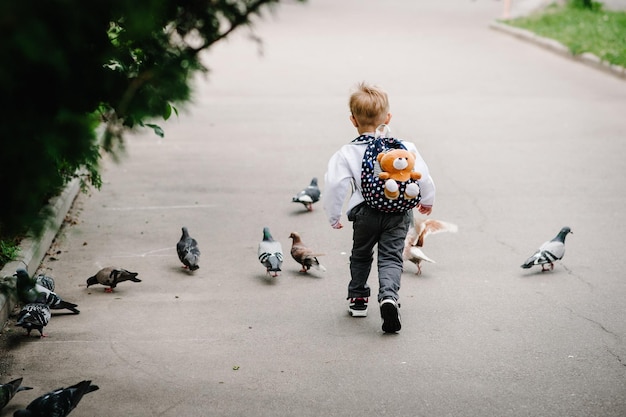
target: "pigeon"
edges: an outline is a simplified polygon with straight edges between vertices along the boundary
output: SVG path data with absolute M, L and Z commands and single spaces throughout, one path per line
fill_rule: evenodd
M 403 254 L 403 259 L 407 261 L 413 262 L 417 268 L 416 275 L 420 275 L 422 271 L 421 270 L 421 263 L 424 261 L 431 263 L 436 263 L 434 260 L 425 255 L 423 251 L 417 246 L 406 245 Z
M 41 303 L 30 303 L 23 306 L 17 317 L 16 326 L 22 327 L 27 330 L 27 336 L 30 336 L 31 330 L 37 330 L 40 334 L 40 338 L 48 336 L 43 333 L 43 328 L 48 324 L 51 317 L 51 312 L 48 305 Z
M 542 272 L 554 269 L 554 262 L 563 258 L 565 251 L 565 238 L 569 233 L 573 233 L 569 227 L 565 226 L 559 232 L 553 239 L 542 244 L 537 251 L 522 264 L 520 268 L 528 269 L 535 265 L 542 265 Z
M 55 282 L 53 278 L 42 274 L 38 274 L 35 278 L 36 283 L 51 291 L 55 291 Z
M 417 268 L 416 275 L 421 275 L 421 264 L 423 261 L 434 263 L 436 262 L 424 254 L 424 252 L 419 248 L 423 247 L 426 236 L 433 234 L 444 232 L 454 232 L 458 231 L 458 226 L 448 222 L 432 219 L 415 219 L 414 223 L 410 226 L 405 239 L 403 254 L 403 260 L 413 262 Z
M 22 391 L 27 390 L 31 390 L 33 387 L 20 386 L 23 378 L 19 378 L 4 384 L 0 384 L 0 410 L 6 406 L 16 393 Z
M 66 417 L 78 404 L 84 395 L 99 389 L 98 385 L 92 385 L 90 380 L 85 380 L 66 388 L 59 388 L 49 392 L 33 400 L 26 408 L 15 411 L 14 417 Z
M 36 280 L 30 277 L 25 269 L 21 268 L 16 271 L 15 277 L 17 277 L 16 284 L 18 298 L 23 304 L 32 303 L 41 303 L 46 304 L 52 309 L 56 310 L 63 309 L 67 309 L 71 311 L 75 314 L 79 314 L 81 312 L 76 308 L 77 304 L 65 301 L 56 293 L 41 285 L 37 284 Z
M 109 287 L 103 291 L 110 293 L 112 293 L 114 288 L 120 283 L 126 281 L 141 282 L 141 279 L 136 278 L 138 273 L 129 271 L 122 268 L 106 267 L 101 269 L 94 275 L 88 278 L 86 282 L 88 287 L 92 285 L 99 284 Z
M 289 237 L 293 239 L 290 253 L 294 260 L 300 264 L 302 268 L 299 272 L 307 273 L 310 268 L 313 267 L 318 270 L 325 271 L 325 267 L 319 263 L 317 257 L 325 254 L 319 253 L 315 253 L 309 248 L 303 244 L 300 235 L 296 232 L 292 232 Z
M 321 194 L 320 190 L 318 186 L 318 182 L 317 177 L 314 177 L 308 186 L 298 193 L 292 198 L 292 202 L 299 203 L 303 204 L 307 211 L 313 211 L 313 204 L 318 201 L 319 201 Z
M 177 253 L 180 260 L 183 264 L 183 268 L 193 271 L 199 269 L 198 263 L 200 255 L 200 251 L 196 240 L 190 236 L 187 227 L 182 227 L 182 235 L 176 246 Z
M 259 260 L 266 268 L 267 274 L 275 278 L 281 270 L 280 268 L 283 262 L 283 253 L 281 243 L 273 239 L 269 227 L 263 227 L 263 239 L 258 245 L 258 256 Z

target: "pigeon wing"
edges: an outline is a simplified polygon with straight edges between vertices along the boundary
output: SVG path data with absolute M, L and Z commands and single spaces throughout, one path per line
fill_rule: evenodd
M 417 231 L 417 237 L 413 244 L 421 247 L 424 243 L 426 237 L 431 234 L 435 234 L 443 232 L 450 232 L 454 233 L 458 231 L 458 226 L 455 224 L 439 220 L 431 219 L 427 219 L 425 220 L 417 220 L 415 227 Z

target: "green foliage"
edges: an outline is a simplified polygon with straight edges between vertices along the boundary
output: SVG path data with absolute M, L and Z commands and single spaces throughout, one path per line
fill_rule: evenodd
M 13 239 L 14 240 L 0 240 L 0 269 L 7 263 L 12 261 L 16 259 L 19 254 L 20 249 L 17 240 Z
M 539 13 L 505 22 L 511 25 L 529 30 L 541 36 L 554 39 L 567 46 L 573 54 L 577 55 L 586 52 L 592 53 L 608 63 L 626 67 L 626 12 L 602 10 L 601 5 L 595 6 L 593 1 L 591 9 L 574 4 L 579 1 L 572 1 L 563 7 L 552 6 Z
M 0 4 L 0 85 L 4 103 L 0 118 L 0 194 L 4 199 L 0 209 L 0 238 L 28 231 L 39 234 L 48 216 L 40 211 L 50 197 L 57 195 L 70 179 L 79 176 L 85 185 L 101 186 L 98 168 L 101 149 L 111 153 L 122 146 L 124 133 L 136 128 L 150 128 L 159 136 L 166 134 L 152 119 L 166 119 L 178 113 L 176 107 L 191 99 L 191 80 L 194 73 L 207 71 L 199 57 L 200 53 L 242 26 L 249 26 L 252 18 L 281 0 L 110 0 L 106 1 L 51 0 L 42 2 L 4 1 Z M 103 138 L 97 138 L 96 129 L 104 123 Z

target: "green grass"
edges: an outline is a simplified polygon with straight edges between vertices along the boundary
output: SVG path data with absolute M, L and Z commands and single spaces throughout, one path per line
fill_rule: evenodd
M 12 261 L 16 259 L 19 253 L 19 242 L 16 240 L 0 240 L 0 269 L 7 263 Z
M 626 12 L 604 10 L 595 3 L 593 9 L 586 9 L 575 5 L 575 1 L 562 6 L 552 5 L 540 12 L 532 15 L 501 22 L 509 25 L 525 29 L 543 37 L 554 39 L 567 46 L 575 56 L 585 52 L 590 52 L 609 63 L 626 67 Z

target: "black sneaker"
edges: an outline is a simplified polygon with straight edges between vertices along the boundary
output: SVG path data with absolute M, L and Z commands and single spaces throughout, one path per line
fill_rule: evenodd
M 380 308 L 381 316 L 383 321 L 382 328 L 383 332 L 388 333 L 394 333 L 400 331 L 401 327 L 401 322 L 400 317 L 399 306 L 396 301 L 392 298 L 384 298 L 380 303 Z
M 350 298 L 348 313 L 353 317 L 367 317 L 368 302 L 368 298 L 364 298 L 358 297 L 360 298 Z

